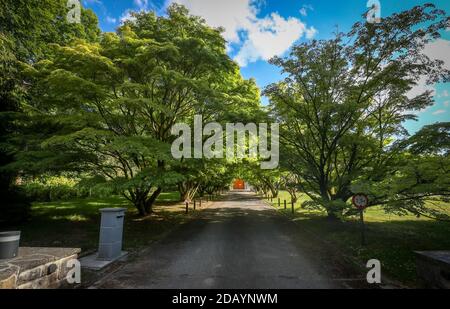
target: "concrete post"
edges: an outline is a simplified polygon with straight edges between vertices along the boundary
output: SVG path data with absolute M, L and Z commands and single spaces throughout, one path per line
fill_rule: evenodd
M 105 208 L 100 210 L 101 216 L 100 237 L 99 242 L 98 259 L 107 261 L 115 259 L 121 255 L 122 251 L 123 225 L 126 208 Z

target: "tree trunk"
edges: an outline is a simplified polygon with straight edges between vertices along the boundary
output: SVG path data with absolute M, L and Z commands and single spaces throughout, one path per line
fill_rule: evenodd
M 180 200 L 183 202 L 188 200 L 189 198 L 189 196 L 188 191 L 180 191 Z
M 184 184 L 182 183 L 178 185 L 178 187 L 180 195 L 180 201 L 184 202 L 185 201 L 187 200 L 188 196 L 188 190 Z
M 273 198 L 277 198 L 278 197 L 278 193 L 279 193 L 278 189 L 276 189 L 271 186 L 270 189 L 271 193 Z
M 147 215 L 145 208 L 145 205 L 143 201 L 141 200 L 138 200 L 134 201 L 134 204 L 138 211 L 139 215 L 140 216 L 142 217 Z
M 178 186 L 180 194 L 180 197 L 181 201 L 191 200 L 195 195 L 199 186 L 192 182 L 187 182 L 185 183 L 180 183 Z
M 150 214 L 153 213 L 153 209 L 152 208 L 154 203 L 162 191 L 162 188 L 160 187 L 158 187 L 155 191 L 145 203 L 145 210 L 146 214 Z
M 296 194 L 295 190 L 288 190 L 289 193 L 291 197 L 291 201 L 295 203 L 298 201 L 298 198 Z

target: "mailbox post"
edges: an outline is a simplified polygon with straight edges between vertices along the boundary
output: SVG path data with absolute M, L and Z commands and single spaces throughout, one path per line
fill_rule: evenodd
M 119 257 L 122 253 L 122 248 L 123 226 L 124 219 L 126 208 L 105 208 L 100 210 L 101 216 L 100 237 L 99 242 L 98 259 L 101 260 L 111 261 Z

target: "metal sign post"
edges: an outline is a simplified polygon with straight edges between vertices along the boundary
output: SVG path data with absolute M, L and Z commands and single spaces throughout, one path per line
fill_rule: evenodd
M 361 245 L 364 246 L 366 245 L 365 229 L 364 216 L 364 209 L 360 209 L 360 213 L 361 231 Z
M 360 193 L 353 196 L 352 201 L 353 205 L 358 209 L 360 213 L 361 231 L 361 245 L 364 246 L 366 245 L 365 224 L 364 221 L 364 209 L 368 207 L 369 201 L 368 196 L 362 193 Z

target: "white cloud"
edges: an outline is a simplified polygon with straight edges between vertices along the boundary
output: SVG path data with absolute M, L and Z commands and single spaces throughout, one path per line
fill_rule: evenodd
M 285 52 L 299 39 L 305 34 L 308 38 L 312 38 L 317 31 L 313 28 L 307 28 L 305 24 L 299 19 L 293 17 L 285 18 L 274 12 L 269 15 L 262 18 L 257 16 L 259 12 L 258 7 L 262 0 L 167 0 L 167 5 L 174 2 L 185 5 L 189 10 L 191 14 L 203 17 L 208 24 L 213 27 L 223 27 L 225 30 L 223 34 L 225 39 L 232 44 L 236 44 L 240 46 L 234 59 L 242 66 L 246 66 L 249 62 L 253 62 L 261 59 L 266 60 L 277 55 L 281 55 Z
M 407 97 L 411 99 L 420 95 L 427 91 L 431 91 L 434 95 L 435 93 L 435 89 L 433 85 L 427 85 L 426 81 L 426 77 L 422 77 L 418 80 L 417 85 L 416 85 L 407 93 Z
M 129 10 L 124 11 L 119 20 L 120 20 L 121 23 L 123 23 L 129 20 L 131 20 L 134 18 L 131 15 L 132 10 L 131 10 L 127 9 Z
M 450 101 L 446 101 L 444 103 L 443 101 L 443 105 L 446 107 L 449 107 L 450 105 Z
M 299 13 L 303 16 L 307 16 L 308 12 L 308 10 L 311 10 L 312 12 L 313 8 L 311 5 L 303 5 L 299 12 L 301 12 Z
M 147 10 L 148 8 L 148 0 L 135 0 L 133 1 L 135 6 L 140 10 Z
M 292 18 L 285 19 L 276 13 L 272 13 L 271 15 L 263 19 L 260 19 L 253 24 L 249 29 L 247 37 L 242 47 L 234 59 L 242 66 L 246 66 L 249 62 L 253 62 L 260 59 L 264 60 L 268 60 L 272 57 L 281 55 L 291 47 L 293 43 L 301 37 L 307 30 L 305 24 L 296 18 Z
M 87 5 L 91 5 L 95 4 L 100 5 L 103 3 L 99 0 L 84 0 L 83 3 L 85 6 Z
M 434 115 L 439 115 L 445 113 L 446 111 L 442 109 L 438 110 L 432 113 Z
M 425 46 L 423 53 L 433 60 L 436 59 L 442 60 L 444 63 L 444 68 L 450 70 L 450 40 L 438 39 L 430 43 Z M 418 84 L 408 93 L 408 97 L 412 98 L 423 93 L 428 90 L 432 91 L 433 94 L 436 95 L 435 85 L 426 85 L 426 77 L 422 77 L 418 82 Z M 444 91 L 442 95 L 447 94 L 448 97 L 448 92 Z M 441 95 L 439 94 L 436 96 L 440 97 Z
M 306 8 L 302 7 L 300 10 L 300 14 L 303 16 L 307 16 L 307 12 Z
M 168 4 L 173 3 L 178 3 L 187 7 L 191 14 L 203 17 L 210 26 L 215 27 L 224 27 L 225 29 L 224 36 L 227 41 L 235 43 L 239 42 L 239 37 L 238 32 L 251 26 L 253 20 L 256 19 L 257 8 L 250 3 L 253 1 L 247 0 L 178 0 L 168 0 Z
M 311 39 L 316 35 L 318 31 L 312 26 L 308 29 L 306 29 L 306 37 L 307 39 Z
M 115 22 L 116 24 L 117 19 L 113 17 L 107 16 L 106 18 L 106 22 L 114 24 Z

